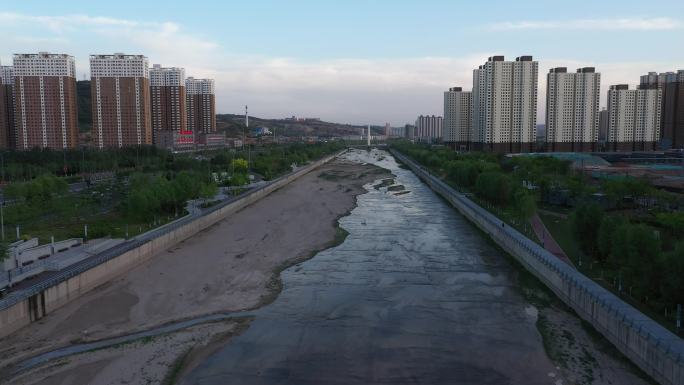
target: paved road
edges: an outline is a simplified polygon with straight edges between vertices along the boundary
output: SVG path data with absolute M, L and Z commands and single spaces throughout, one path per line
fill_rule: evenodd
M 181 383 L 209 385 L 220 384 L 552 384 L 557 380 L 548 375 L 556 370 L 546 355 L 536 325 L 536 309 L 521 297 L 514 268 L 476 229 L 408 171 L 399 168 L 388 154 L 382 162 L 375 160 L 398 175 L 397 182 L 412 192 L 397 196 L 382 190 L 359 196 L 357 207 L 350 216 L 341 219 L 341 224 L 351 234 L 341 246 L 319 253 L 315 258 L 283 272 L 284 290 L 274 303 L 256 312 L 256 318 L 248 330 L 212 355 L 186 376 Z M 356 151 L 354 156 L 369 161 L 364 152 Z

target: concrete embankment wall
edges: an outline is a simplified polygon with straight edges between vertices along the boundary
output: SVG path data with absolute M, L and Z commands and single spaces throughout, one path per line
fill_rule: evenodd
M 588 322 L 634 363 L 661 384 L 674 385 L 684 385 L 684 341 L 581 273 L 564 263 L 540 246 L 509 226 L 503 224 L 501 220 L 446 184 L 423 168 L 393 149 L 393 154 L 410 168 L 421 179 L 490 237 L 496 243 L 510 254 L 529 271 L 539 279 L 582 318 Z
M 0 339 L 23 327 L 39 319 L 93 289 L 121 275 L 165 250 L 222 220 L 231 214 L 255 202 L 276 190 L 335 158 L 338 154 L 317 161 L 276 180 L 264 187 L 251 192 L 215 210 L 209 210 L 204 214 L 191 220 L 180 226 L 169 226 L 169 231 L 159 231 L 159 235 L 155 236 L 143 243 L 80 273 L 44 289 L 0 310 Z

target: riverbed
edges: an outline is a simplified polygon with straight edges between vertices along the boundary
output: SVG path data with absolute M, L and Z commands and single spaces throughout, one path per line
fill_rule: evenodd
M 392 186 L 366 186 L 369 192 L 359 196 L 356 209 L 340 220 L 340 226 L 350 234 L 339 246 L 320 252 L 314 258 L 282 272 L 283 290 L 275 302 L 257 312 L 249 329 L 202 362 L 184 377 L 182 384 L 396 384 L 404 383 L 441 384 L 555 384 L 562 375 L 546 354 L 536 323 L 539 311 L 523 297 L 517 282 L 517 272 L 511 262 L 465 219 L 438 197 L 411 172 L 400 167 L 388 153 L 355 151 L 344 156 L 357 161 L 373 163 L 389 170 L 395 175 Z

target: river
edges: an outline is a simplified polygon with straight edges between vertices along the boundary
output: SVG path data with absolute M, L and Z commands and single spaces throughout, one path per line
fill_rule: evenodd
M 541 336 L 536 326 L 537 311 L 523 296 L 517 280 L 518 269 L 470 223 L 436 195 L 411 172 L 401 168 L 388 153 L 375 150 L 371 153 L 356 150 L 345 155 L 347 159 L 373 163 L 390 170 L 409 193 L 398 195 L 383 188 L 368 187 L 369 192 L 358 197 L 358 206 L 347 216 L 340 219 L 340 226 L 350 233 L 339 246 L 318 253 L 316 257 L 282 272 L 283 289 L 276 301 L 258 311 L 248 330 L 211 355 L 185 376 L 182 383 L 214 385 L 235 384 L 495 384 L 553 384 L 557 370 L 545 353 Z

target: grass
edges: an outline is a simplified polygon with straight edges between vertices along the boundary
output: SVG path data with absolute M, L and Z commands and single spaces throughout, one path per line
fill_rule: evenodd
M 5 207 L 4 212 L 5 238 L 9 243 L 15 240 L 15 227 L 19 227 L 21 237 L 37 237 L 41 243 L 48 243 L 53 235 L 56 241 L 72 238 L 84 237 L 84 227 L 88 224 L 88 238 L 93 239 L 108 236 L 119 238 L 131 237 L 167 223 L 176 219 L 173 215 L 160 215 L 150 221 L 135 220 L 127 217 L 122 213 L 120 203 L 124 194 L 119 188 L 102 186 L 98 186 L 92 189 L 76 193 L 67 193 L 62 196 L 54 198 L 49 202 L 41 204 L 21 203 Z
M 572 261 L 576 264 L 581 259 L 586 262 L 590 260 L 588 259 L 581 250 L 579 244 L 575 241 L 571 226 L 570 219 L 563 219 L 543 212 L 539 212 L 539 216 L 542 220 L 544 224 L 557 242 Z

